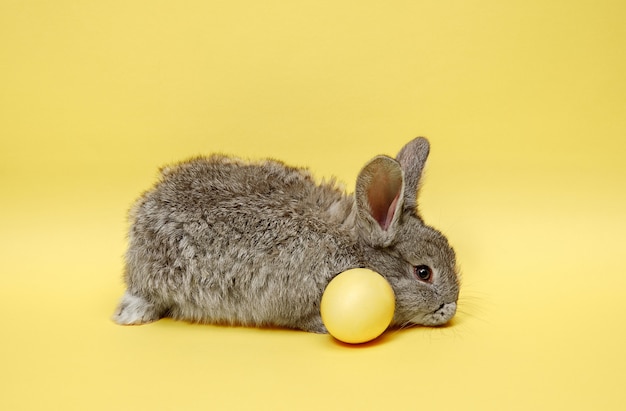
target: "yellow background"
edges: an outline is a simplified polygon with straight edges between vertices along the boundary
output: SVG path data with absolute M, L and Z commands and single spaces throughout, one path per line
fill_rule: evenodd
M 626 209 L 626 2 L 618 1 L 273 1 L 0 1 L 0 410 L 388 409 L 624 409 L 626 405 L 625 257 Z M 459 313 L 450 326 L 389 332 L 378 342 L 355 348 L 338 344 L 328 336 L 292 331 L 201 326 L 165 320 L 144 327 L 119 327 L 108 319 L 124 289 L 121 278 L 128 206 L 154 182 L 160 165 L 215 150 L 251 158 L 270 156 L 311 168 L 317 177 L 336 175 L 351 189 L 361 165 L 377 153 L 393 154 L 417 134 L 429 137 L 433 148 L 420 201 L 425 220 L 445 232 L 456 249 L 463 274 Z

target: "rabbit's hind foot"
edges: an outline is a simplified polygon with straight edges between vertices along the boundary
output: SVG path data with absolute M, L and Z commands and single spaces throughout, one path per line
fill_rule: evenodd
M 142 297 L 131 294 L 127 291 L 122 298 L 119 305 L 112 318 L 114 322 L 120 325 L 138 325 L 150 323 L 160 319 L 163 315 L 163 311 L 153 304 Z

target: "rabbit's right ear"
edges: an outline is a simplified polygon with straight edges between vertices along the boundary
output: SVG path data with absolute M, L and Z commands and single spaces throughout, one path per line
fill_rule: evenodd
M 405 209 L 417 211 L 417 195 L 424 167 L 430 151 L 430 145 L 427 139 L 419 137 L 408 143 L 401 149 L 396 158 L 404 172 L 406 189 L 405 194 Z
M 363 167 L 358 176 L 355 191 L 355 197 L 357 213 L 357 227 L 360 236 L 373 246 L 388 246 L 395 238 L 404 200 L 404 181 L 402 168 L 398 162 L 388 156 L 377 156 Z

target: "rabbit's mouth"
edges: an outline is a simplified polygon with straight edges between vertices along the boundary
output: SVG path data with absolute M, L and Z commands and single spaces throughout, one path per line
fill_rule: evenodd
M 413 320 L 414 323 L 429 326 L 435 326 L 442 325 L 446 323 L 454 316 L 456 312 L 457 306 L 456 302 L 452 302 L 448 303 L 443 303 L 433 312 L 421 315 Z

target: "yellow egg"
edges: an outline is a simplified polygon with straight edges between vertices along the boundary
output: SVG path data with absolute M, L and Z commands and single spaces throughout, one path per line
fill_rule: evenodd
M 393 317 L 395 306 L 395 295 L 389 283 L 379 274 L 369 269 L 357 268 L 342 272 L 330 281 L 323 294 L 321 302 L 321 316 L 325 326 L 331 335 L 341 341 L 354 344 L 366 342 L 374 339 L 383 333 L 389 325 Z

